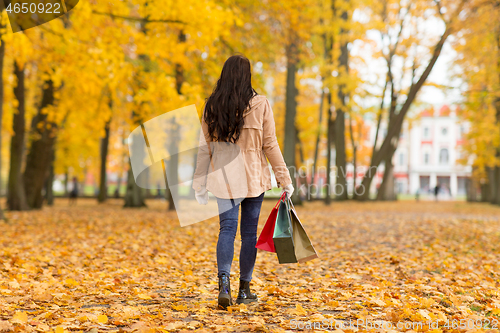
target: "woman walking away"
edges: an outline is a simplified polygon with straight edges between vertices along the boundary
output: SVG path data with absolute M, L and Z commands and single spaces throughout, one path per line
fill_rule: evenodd
M 241 204 L 240 234 L 242 243 L 240 254 L 240 283 L 236 303 L 247 303 L 257 301 L 257 296 L 249 290 L 257 253 L 256 244 L 258 223 L 264 192 L 271 189 L 271 177 L 266 156 L 272 167 L 278 184 L 290 197 L 294 190 L 289 172 L 286 166 L 277 141 L 272 108 L 267 98 L 256 93 L 251 84 L 251 66 L 249 60 L 241 55 L 235 55 L 228 58 L 223 66 L 221 75 L 211 95 L 206 101 L 202 119 L 202 129 L 206 144 L 205 149 L 199 148 L 193 184 L 197 201 L 201 204 L 208 204 L 208 190 L 217 198 L 220 226 L 217 248 L 217 261 L 219 284 L 218 304 L 225 309 L 232 304 L 230 281 L 231 266 L 234 253 L 234 242 L 238 225 L 239 208 Z M 228 156 L 233 156 L 221 162 L 224 150 L 231 151 Z M 241 163 L 229 163 L 239 159 Z M 235 147 L 238 156 L 234 158 Z

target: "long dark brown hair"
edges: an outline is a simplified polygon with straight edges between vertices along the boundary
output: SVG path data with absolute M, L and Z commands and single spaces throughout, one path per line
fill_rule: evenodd
M 208 133 L 213 141 L 236 143 L 239 138 L 244 122 L 243 113 L 249 107 L 251 98 L 258 94 L 251 85 L 251 65 L 249 60 L 241 54 L 230 56 L 224 63 L 220 77 L 217 82 L 211 95 L 206 99 L 204 119 L 208 127 Z

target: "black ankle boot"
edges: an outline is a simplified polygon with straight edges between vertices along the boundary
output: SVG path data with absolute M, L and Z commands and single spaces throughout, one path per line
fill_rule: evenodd
M 255 293 L 251 293 L 250 290 L 249 283 L 251 282 L 245 281 L 244 281 L 240 279 L 240 283 L 238 296 L 236 300 L 236 303 L 240 304 L 241 303 L 247 304 L 251 302 L 256 302 L 257 300 L 257 296 Z
M 225 274 L 222 274 L 219 278 L 219 290 L 218 301 L 218 305 L 224 308 L 225 309 L 227 309 L 227 307 L 232 305 L 230 282 L 229 276 Z

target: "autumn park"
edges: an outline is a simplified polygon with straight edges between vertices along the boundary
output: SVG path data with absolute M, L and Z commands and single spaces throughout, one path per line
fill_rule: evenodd
M 498 332 L 500 328 L 500 0 L 110 0 L 1 0 L 0 35 L 0 332 L 465 332 Z M 201 140 L 229 130 L 220 147 L 231 145 L 238 151 L 226 165 L 214 171 L 213 142 Z M 253 155 L 263 164 L 248 167 Z M 257 174 L 259 179 L 245 183 L 245 176 Z M 211 169 L 213 173 L 197 178 L 200 171 Z M 243 156 L 241 166 L 229 168 Z

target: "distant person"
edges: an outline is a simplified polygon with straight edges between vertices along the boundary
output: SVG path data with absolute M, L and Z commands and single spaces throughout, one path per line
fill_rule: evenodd
M 420 191 L 420 189 L 417 189 L 416 193 L 415 198 L 417 202 L 419 201 Z
M 157 190 L 156 197 L 159 199 L 163 198 L 162 197 L 161 186 L 159 182 L 157 184 Z
M 437 184 L 434 189 L 435 201 L 438 201 L 438 196 L 440 188 L 440 186 L 441 185 Z
M 119 186 L 117 186 L 114 192 L 114 197 L 118 199 L 119 197 Z
M 69 195 L 69 204 L 72 205 L 72 204 L 76 205 L 76 203 L 78 195 L 78 182 L 76 177 L 73 177 L 73 184 L 72 189 Z

